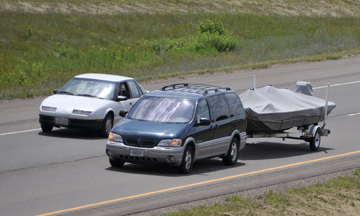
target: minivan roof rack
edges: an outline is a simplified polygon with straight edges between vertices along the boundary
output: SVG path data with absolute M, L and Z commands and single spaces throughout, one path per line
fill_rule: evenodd
M 202 94 L 206 94 L 212 91 L 215 92 L 224 91 L 228 91 L 232 90 L 228 87 L 223 87 L 212 85 L 205 84 L 189 83 L 175 83 L 177 84 L 173 84 L 165 86 L 161 88 L 162 91 L 173 90 L 187 91 L 188 92 Z

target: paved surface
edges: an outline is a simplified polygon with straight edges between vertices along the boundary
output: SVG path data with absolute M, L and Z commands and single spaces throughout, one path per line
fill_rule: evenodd
M 38 108 L 44 97 L 34 99 L 7 101 L 0 101 L 0 195 L 0 212 L 5 215 L 35 215 L 52 213 L 47 215 L 124 215 L 215 196 L 313 176 L 358 167 L 359 162 L 358 130 L 360 122 L 360 56 L 340 60 L 288 65 L 278 65 L 266 70 L 253 70 L 230 73 L 186 77 L 141 84 L 148 90 L 154 90 L 168 84 L 181 82 L 202 83 L 231 87 L 240 94 L 253 86 L 253 75 L 257 75 L 256 86 L 260 87 L 270 84 L 278 88 L 294 89 L 296 81 L 310 81 L 313 85 L 315 97 L 325 98 L 325 84 L 331 83 L 329 99 L 337 104 L 327 121 L 327 128 L 331 129 L 330 137 L 323 137 L 319 151 L 311 152 L 308 144 L 301 140 L 261 139 L 249 139 L 246 148 L 242 151 L 237 165 L 233 167 L 224 166 L 219 159 L 206 160 L 195 163 L 194 169 L 190 175 L 178 175 L 173 167 L 154 165 L 139 165 L 127 164 L 121 169 L 114 169 L 109 166 L 105 152 L 106 139 L 100 138 L 94 133 L 82 130 L 56 129 L 49 134 L 41 132 L 38 121 Z

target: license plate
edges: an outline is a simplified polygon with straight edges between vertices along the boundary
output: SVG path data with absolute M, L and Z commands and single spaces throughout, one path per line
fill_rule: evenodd
M 68 118 L 58 117 L 55 118 L 55 123 L 59 125 L 68 125 Z
M 130 149 L 130 156 L 140 156 L 140 157 L 144 156 L 144 151 L 141 149 Z

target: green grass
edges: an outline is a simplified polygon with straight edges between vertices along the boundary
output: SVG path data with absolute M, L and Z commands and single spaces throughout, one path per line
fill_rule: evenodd
M 194 207 L 190 209 L 184 209 L 176 213 L 165 214 L 168 216 L 206 215 L 207 216 L 220 215 L 224 216 L 247 215 L 303 215 L 357 215 L 360 211 L 360 170 L 358 167 L 351 176 L 338 176 L 338 177 L 323 183 L 317 183 L 307 187 L 293 188 L 289 189 L 285 192 L 275 192 L 271 190 L 262 195 L 258 195 L 254 198 L 243 198 L 239 196 L 234 196 L 226 198 L 224 203 L 219 203 L 208 206 L 204 206 Z
M 73 12 L 75 13 L 60 13 L 55 9 L 49 9 L 44 13 L 29 13 L 22 10 L 0 10 L 0 90 L 0 99 L 23 98 L 51 94 L 52 89 L 61 87 L 65 82 L 75 75 L 83 73 L 103 73 L 116 74 L 133 77 L 140 81 L 168 78 L 188 74 L 222 71 L 231 72 L 238 69 L 258 69 L 271 67 L 272 64 L 298 62 L 334 60 L 346 55 L 358 54 L 360 50 L 360 18 L 351 16 L 338 17 L 328 16 L 287 16 L 275 14 L 266 15 L 245 13 L 204 12 L 190 13 L 142 13 L 138 12 L 130 13 L 101 14 Z M 36 1 L 38 5 L 42 1 Z

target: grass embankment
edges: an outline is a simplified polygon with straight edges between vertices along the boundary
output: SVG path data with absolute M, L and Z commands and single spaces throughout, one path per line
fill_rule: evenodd
M 329 16 L 319 17 L 301 16 L 287 16 L 275 14 L 259 15 L 244 13 L 209 13 L 205 12 L 189 13 L 173 13 L 167 12 L 155 14 L 138 12 L 132 13 L 103 14 L 83 13 L 61 13 L 51 8 L 42 13 L 28 13 L 21 10 L 4 10 L 0 12 L 0 99 L 31 97 L 51 93 L 52 89 L 60 87 L 74 75 L 91 72 L 116 74 L 133 77 L 140 81 L 171 77 L 194 73 L 211 73 L 216 71 L 231 72 L 238 69 L 249 69 L 266 68 L 276 63 L 287 63 L 303 61 L 319 61 L 327 59 L 338 59 L 345 55 L 358 54 L 360 41 L 360 18 L 348 16 L 337 17 Z
M 265 215 L 348 215 L 359 215 L 360 209 L 360 170 L 359 168 L 354 171 L 352 176 L 341 176 L 323 183 L 319 183 L 306 187 L 288 189 L 286 192 L 275 192 L 270 190 L 265 194 L 259 195 L 253 199 L 248 198 L 244 199 L 239 196 L 234 196 L 226 198 L 225 204 L 215 204 L 208 206 L 204 206 L 196 207 L 175 213 L 167 214 L 167 216 L 206 215 L 204 216 L 219 215 L 225 216 L 246 215 L 254 215 L 258 216 Z

